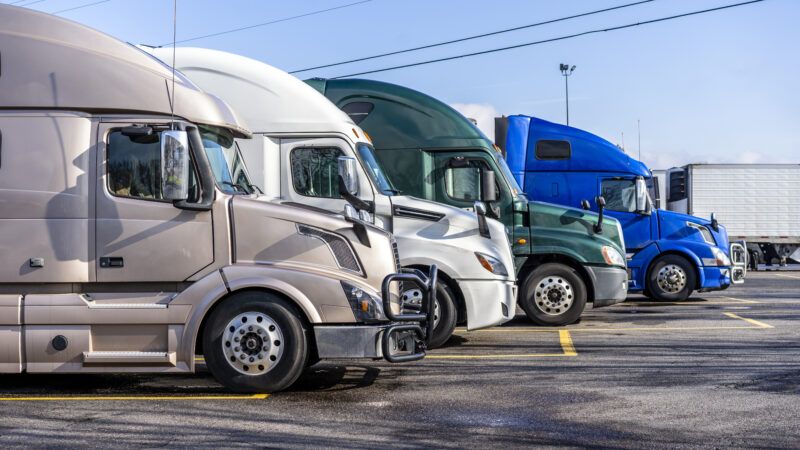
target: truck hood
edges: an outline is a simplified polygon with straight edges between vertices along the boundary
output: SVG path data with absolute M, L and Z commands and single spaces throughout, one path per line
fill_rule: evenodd
M 435 262 L 453 278 L 474 279 L 498 279 L 507 280 L 513 278 L 514 262 L 507 231 L 501 222 L 487 217 L 490 238 L 481 237 L 478 228 L 478 221 L 476 213 L 454 207 L 409 196 L 397 195 L 391 197 L 394 219 L 393 232 L 400 246 L 400 257 L 403 265 L 421 265 Z M 504 276 L 491 274 L 481 267 L 474 253 L 479 252 L 500 260 L 508 271 L 508 275 Z
M 597 222 L 599 215 L 595 212 L 538 201 L 529 201 L 528 205 L 531 225 L 535 228 L 547 228 L 552 232 L 559 233 L 582 234 L 594 240 L 605 241 L 605 245 L 613 245 L 623 256 L 625 252 L 624 241 L 619 220 L 608 216 L 604 216 L 602 233 L 595 233 L 594 226 Z M 537 233 L 534 228 L 533 233 Z
M 704 242 L 699 232 L 685 224 L 689 222 L 704 226 L 710 231 L 713 236 L 717 246 L 727 253 L 729 252 L 729 240 L 726 228 L 720 224 L 718 232 L 711 227 L 711 220 L 699 217 L 671 211 L 658 209 L 653 212 L 658 216 L 662 239 L 680 240 L 681 239 L 697 240 Z

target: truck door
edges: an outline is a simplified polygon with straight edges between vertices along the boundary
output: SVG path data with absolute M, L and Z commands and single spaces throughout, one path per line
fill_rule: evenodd
M 435 168 L 431 174 L 425 175 L 434 179 L 434 201 L 465 209 L 472 210 L 475 201 L 481 200 L 481 178 L 483 171 L 489 170 L 495 173 L 497 200 L 494 205 L 500 221 L 507 224 L 512 221 L 513 207 L 513 198 L 508 189 L 504 189 L 504 175 L 497 166 L 497 162 L 486 151 L 435 151 Z
M 303 138 L 298 139 L 281 139 L 282 166 L 281 178 L 283 197 L 289 201 L 316 207 L 339 213 L 344 210 L 346 201 L 340 196 L 338 182 L 338 157 L 343 156 L 355 156 L 350 146 L 346 141 L 336 138 Z M 359 193 L 358 197 L 365 201 L 375 201 L 375 195 L 363 167 L 358 163 Z
M 606 214 L 619 220 L 623 229 L 626 251 L 631 252 L 643 248 L 653 240 L 651 226 L 652 215 L 636 212 L 635 187 L 635 178 L 602 177 L 597 180 L 600 194 L 606 199 Z M 593 209 L 596 211 L 596 204 Z
M 192 211 L 175 208 L 170 201 L 164 200 L 160 182 L 161 172 L 160 143 L 157 131 L 148 136 L 130 137 L 123 134 L 121 128 L 135 125 L 128 123 L 100 123 L 98 139 L 98 181 L 96 189 L 96 269 L 98 282 L 181 282 L 214 262 L 211 211 Z

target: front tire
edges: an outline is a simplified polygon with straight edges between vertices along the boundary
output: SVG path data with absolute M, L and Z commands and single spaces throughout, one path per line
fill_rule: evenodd
M 438 281 L 436 287 L 436 304 L 434 308 L 434 329 L 429 343 L 427 348 L 436 348 L 445 344 L 453 334 L 458 316 L 453 293 L 451 289 L 442 281 Z M 403 301 L 413 301 L 415 296 L 421 296 L 421 291 L 417 289 L 413 289 L 403 293 Z
M 530 320 L 540 325 L 557 326 L 571 324 L 579 319 L 585 307 L 587 299 L 587 290 L 583 280 L 574 268 L 558 263 L 547 263 L 541 265 L 532 271 L 525 279 L 522 285 L 519 299 L 520 303 Z
M 694 268 L 690 262 L 681 256 L 675 255 L 666 255 L 659 258 L 652 264 L 647 277 L 647 288 L 654 299 L 661 301 L 683 301 L 689 298 L 696 284 L 696 277 Z
M 308 356 L 308 334 L 303 323 L 286 300 L 273 294 L 264 292 L 242 292 L 225 300 L 211 313 L 203 335 L 203 352 L 208 369 L 215 378 L 229 389 L 236 392 L 269 393 L 285 389 L 293 384 L 302 373 Z

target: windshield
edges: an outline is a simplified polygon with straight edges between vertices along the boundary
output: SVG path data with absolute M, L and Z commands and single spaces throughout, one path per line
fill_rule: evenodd
M 242 193 L 252 194 L 254 190 L 249 178 L 245 165 L 234 139 L 231 133 L 225 129 L 208 126 L 199 126 L 200 132 L 205 152 L 210 163 L 215 180 L 219 188 L 229 194 Z
M 512 194 L 514 198 L 518 197 L 522 194 L 522 190 L 507 164 L 504 158 L 494 155 L 501 172 L 506 179 L 510 186 L 512 190 Z
M 366 168 L 368 174 L 375 185 L 384 195 L 390 195 L 398 193 L 384 173 L 380 165 L 375 157 L 373 147 L 365 143 L 357 143 L 357 150 L 362 162 Z

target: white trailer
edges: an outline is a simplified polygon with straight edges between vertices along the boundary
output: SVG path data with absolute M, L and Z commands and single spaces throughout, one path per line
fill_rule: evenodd
M 746 240 L 751 268 L 755 269 L 759 263 L 774 264 L 800 263 L 800 164 L 691 164 L 682 167 L 669 169 L 666 175 L 667 209 L 696 216 L 709 217 L 713 212 L 720 222 L 725 224 L 731 241 Z

